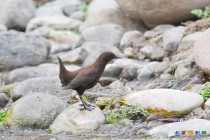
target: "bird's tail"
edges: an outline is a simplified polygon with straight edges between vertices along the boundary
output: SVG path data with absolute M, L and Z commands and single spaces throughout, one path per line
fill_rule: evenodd
M 58 61 L 60 66 L 60 73 L 63 73 L 64 71 L 68 71 L 67 70 L 64 65 L 63 62 L 59 56 L 57 56 Z

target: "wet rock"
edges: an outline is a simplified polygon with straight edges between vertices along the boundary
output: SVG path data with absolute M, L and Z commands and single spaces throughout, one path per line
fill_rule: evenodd
M 183 36 L 184 30 L 185 32 L 185 27 L 181 26 L 177 27 L 171 29 L 167 31 L 163 34 L 163 47 L 165 51 L 172 52 L 176 51 L 181 40 Z
M 146 30 L 140 22 L 138 23 L 133 20 L 130 19 L 126 14 L 121 11 L 119 6 L 116 2 L 115 0 L 105 0 L 107 1 L 101 0 L 95 0 L 91 2 L 88 8 L 87 15 L 88 16 L 84 24 L 80 27 L 80 31 L 82 31 L 85 29 L 98 25 L 113 23 L 111 24 L 117 24 L 121 26 L 125 29 L 128 30 L 132 30 L 139 29 L 142 31 Z
M 68 96 L 72 94 L 72 90 L 63 90 L 58 76 L 51 76 L 49 77 L 40 77 L 32 78 L 25 80 L 21 82 L 16 86 L 14 88 L 11 95 L 12 100 L 15 101 L 19 99 L 28 94 L 30 94 L 38 92 L 46 94 L 51 94 L 60 97 L 64 97 Z
M 16 68 L 25 66 L 30 65 L 37 65 L 45 61 L 49 54 L 50 49 L 50 45 L 48 41 L 45 39 L 39 36 L 27 34 L 18 33 L 10 32 L 1 32 L 0 35 L 0 45 L 1 56 L 0 57 L 0 71 L 6 70 L 10 70 Z
M 178 122 L 166 124 L 164 125 L 158 126 L 150 130 L 148 134 L 154 136 L 165 137 L 182 136 L 181 131 L 187 130 L 186 131 L 186 135 L 188 136 L 190 135 L 188 131 L 191 130 L 193 130 L 193 133 L 200 133 L 199 136 L 203 135 L 206 136 L 210 134 L 210 129 L 209 124 L 210 126 L 210 122 L 209 120 L 199 119 L 193 119 L 186 121 L 182 122 Z M 206 133 L 206 134 L 203 133 L 207 132 Z M 198 132 L 195 132 L 196 131 Z M 203 132 L 204 131 L 206 132 Z M 194 134 L 193 135 L 194 137 Z
M 39 7 L 36 11 L 36 17 L 53 16 L 61 15 L 60 16 L 68 15 L 75 11 L 79 10 L 79 6 L 80 7 L 82 3 L 78 0 L 70 0 L 72 1 L 67 0 L 64 0 L 60 1 L 52 1 L 45 4 Z
M 140 80 L 147 80 L 151 79 L 154 75 L 155 69 L 153 67 L 147 66 L 142 67 L 144 68 L 139 68 L 137 71 L 137 76 L 138 74 L 137 78 Z
M 85 13 L 81 11 L 77 11 L 77 12 L 72 13 L 70 17 L 77 20 L 84 21 L 85 21 L 86 17 L 86 13 Z
M 129 31 L 125 32 L 121 39 L 120 44 L 120 49 L 122 49 L 123 51 L 123 49 L 128 47 L 132 47 L 132 41 L 135 39 L 137 39 L 141 37 L 142 35 L 142 33 L 141 32 L 136 30 L 131 30 L 133 31 Z
M 124 32 L 123 28 L 121 26 L 113 24 L 105 24 L 103 25 L 95 26 L 87 29 L 82 32 L 82 35 L 85 40 L 85 41 L 92 42 L 96 42 L 100 44 L 107 45 L 116 46 L 117 48 L 120 44 L 120 40 Z
M 90 111 L 84 110 L 80 110 L 81 106 L 80 107 L 79 103 L 77 103 L 70 106 L 66 109 L 60 114 L 59 115 L 53 123 L 48 130 L 52 133 L 57 133 L 66 132 L 76 134 L 81 134 L 85 132 L 91 132 L 95 130 L 101 125 L 105 123 L 105 117 L 100 109 L 97 106 L 94 110 Z
M 115 77 L 115 78 L 119 77 L 120 73 L 122 72 L 122 68 L 119 66 L 115 64 L 110 64 L 106 65 L 105 69 L 102 75 L 102 76 L 109 77 Z
M 26 28 L 27 24 L 30 20 L 34 16 L 36 8 L 34 3 L 33 0 L 14 0 L 6 1 L 6 4 L 4 0 L 1 0 L 0 3 L 4 3 L 5 4 L 1 4 L 0 9 L 0 23 L 6 25 L 8 29 L 16 29 L 23 30 Z
M 128 66 L 130 67 L 125 67 L 122 72 L 120 76 L 122 78 L 128 80 L 132 80 L 137 78 L 137 73 L 138 67 L 134 66 Z
M 66 107 L 66 104 L 61 100 L 55 96 L 45 93 L 46 94 L 40 93 L 33 93 L 35 94 L 30 94 L 12 104 L 5 119 L 5 125 L 10 125 L 8 126 L 15 125 L 27 127 L 46 128 L 51 124 L 58 114 L 62 112 Z
M 19 82 L 30 78 L 39 77 L 40 77 L 57 76 L 59 72 L 59 65 L 55 64 L 42 64 L 38 66 L 25 67 L 16 69 L 11 71 L 6 75 L 5 80 L 5 84 L 10 84 L 15 82 Z M 66 66 L 67 69 L 71 71 L 75 70 L 79 68 L 78 66 L 70 65 L 71 66 Z
M 8 96 L 4 93 L 0 93 L 0 108 L 5 106 L 9 101 L 9 100 Z
M 164 50 L 160 47 L 152 45 L 148 45 L 144 46 L 144 47 L 140 49 L 140 52 L 144 54 L 146 57 L 147 58 L 149 58 L 151 60 L 162 60 L 164 56 Z
M 49 16 L 47 17 L 40 17 L 34 18 L 31 20 L 30 21 L 27 26 L 26 31 L 31 31 L 39 27 L 44 27 L 42 26 L 49 27 L 54 29 L 67 30 L 73 30 L 78 29 L 78 28 L 82 23 L 81 21 L 66 17 L 62 16 Z
M 129 3 L 125 0 L 116 0 L 121 7 L 124 11 L 126 13 L 131 17 L 139 22 L 143 21 L 145 25 L 152 28 L 153 27 L 160 24 L 177 24 L 181 22 L 189 19 L 193 17 L 193 15 L 189 12 L 194 9 L 201 9 L 205 7 L 206 5 L 210 4 L 210 1 L 206 0 L 199 2 L 195 0 L 191 1 L 191 0 L 184 1 L 180 0 L 173 0 L 169 2 L 165 0 L 157 0 L 159 1 L 155 2 L 152 0 L 147 1 L 141 0 L 133 0 L 129 1 Z M 185 5 L 187 6 L 182 6 Z
M 124 97 L 126 103 L 131 104 L 138 104 L 147 109 L 150 113 L 159 114 L 165 116 L 178 116 L 189 113 L 191 111 L 195 108 L 200 106 L 204 103 L 202 96 L 196 93 L 169 89 L 153 89 L 151 90 L 146 90 L 138 92 L 131 93 Z
M 209 58 L 210 60 L 209 55 L 209 49 L 210 41 L 208 41 L 208 39 L 210 35 L 210 29 L 207 30 L 200 35 L 197 39 L 194 46 L 194 56 L 195 62 L 203 72 L 209 75 L 210 75 L 210 69 Z

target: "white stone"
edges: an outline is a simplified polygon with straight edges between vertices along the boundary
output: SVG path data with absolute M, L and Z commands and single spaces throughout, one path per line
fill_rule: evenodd
M 170 89 L 150 89 L 152 90 L 147 90 L 136 92 L 134 92 L 125 96 L 124 98 L 127 104 L 137 104 L 147 109 L 151 112 L 157 114 L 159 114 L 167 116 L 177 116 L 188 113 L 192 110 L 202 105 L 204 101 L 202 97 L 198 94 L 196 93 Z
M 66 109 L 60 114 L 58 116 L 50 127 L 49 130 L 53 133 L 67 132 L 76 134 L 80 133 L 81 134 L 84 132 L 91 132 L 97 129 L 100 125 L 104 124 L 105 120 L 105 117 L 100 109 L 97 106 L 94 110 L 90 111 L 84 110 L 80 110 L 82 107 L 78 104 L 80 103 L 77 103 L 70 106 Z
M 199 132 L 202 133 L 202 131 L 206 131 L 206 135 L 202 135 L 205 136 L 206 136 L 210 134 L 210 122 L 209 120 L 199 119 L 192 119 L 184 122 L 180 122 L 170 123 L 159 126 L 156 127 L 150 130 L 148 134 L 153 136 L 164 137 L 171 137 L 176 136 L 176 134 L 175 132 L 177 131 L 181 133 L 181 131 L 184 131 L 193 130 L 194 134 L 196 130 L 197 131 L 201 131 Z M 186 136 L 189 136 L 188 133 L 189 132 L 186 132 Z M 195 134 L 192 136 L 196 136 Z M 181 134 L 180 136 L 182 136 Z M 200 135 L 201 137 L 201 134 Z

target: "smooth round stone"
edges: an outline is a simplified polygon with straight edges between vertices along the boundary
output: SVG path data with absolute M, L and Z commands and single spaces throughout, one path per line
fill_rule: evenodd
M 188 92 L 179 90 L 167 89 L 150 89 L 152 90 L 147 90 L 136 92 L 131 93 L 125 96 L 124 98 L 126 102 L 126 104 L 137 104 L 147 109 L 150 113 L 163 115 L 164 116 L 179 116 L 185 114 L 187 114 L 197 107 L 201 106 L 204 102 L 203 97 L 198 94 L 192 92 Z

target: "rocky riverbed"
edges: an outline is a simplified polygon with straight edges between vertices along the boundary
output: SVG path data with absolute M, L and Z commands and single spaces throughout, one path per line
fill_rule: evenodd
M 210 134 L 210 98 L 199 95 L 200 91 L 210 92 L 210 84 L 208 88 L 210 70 L 209 56 L 210 48 L 210 24 L 207 18 L 197 20 L 190 14 L 191 10 L 205 7 L 210 4 L 209 0 L 199 2 L 192 0 L 181 1 L 175 0 L 168 2 L 164 0 L 152 1 L 132 0 L 128 2 L 124 0 L 25 0 L 6 1 L 0 0 L 0 8 L 0 110 L 7 113 L 4 117 L 0 115 L 0 139 L 23 140 L 43 140 L 88 139 L 137 139 L 176 138 L 184 137 L 191 138 L 202 137 L 207 139 Z M 84 95 L 88 102 L 98 106 L 92 111 L 81 110 L 77 93 L 72 90 L 63 90 L 58 76 L 59 68 L 57 56 L 61 57 L 68 70 L 72 71 L 92 63 L 104 51 L 110 51 L 122 58 L 109 62 L 98 84 L 93 88 L 86 91 Z M 125 120 L 112 120 L 123 116 Z M 122 115 L 126 112 L 128 116 Z M 3 124 L 1 118 L 4 118 Z

